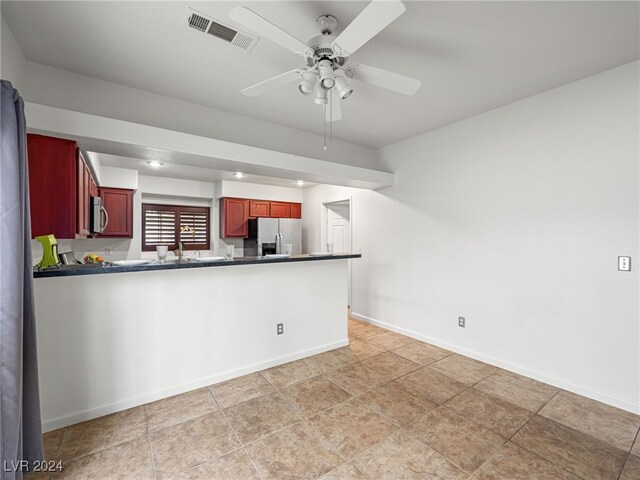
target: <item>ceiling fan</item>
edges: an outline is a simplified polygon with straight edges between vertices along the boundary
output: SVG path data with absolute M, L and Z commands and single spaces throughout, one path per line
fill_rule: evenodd
M 241 90 L 244 95 L 252 97 L 262 94 L 283 85 L 298 81 L 298 90 L 305 95 L 314 95 L 314 103 L 325 106 L 325 121 L 330 122 L 342 119 L 340 101 L 349 97 L 354 91 L 349 82 L 350 78 L 408 95 L 413 95 L 419 88 L 421 84 L 419 80 L 356 62 L 350 62 L 350 56 L 377 34 L 405 12 L 406 8 L 400 0 L 373 0 L 338 36 L 334 35 L 338 24 L 337 19 L 331 15 L 322 15 L 315 22 L 321 33 L 305 44 L 266 19 L 246 7 L 239 6 L 229 12 L 229 17 L 237 23 L 306 59 L 306 67 L 294 69 Z

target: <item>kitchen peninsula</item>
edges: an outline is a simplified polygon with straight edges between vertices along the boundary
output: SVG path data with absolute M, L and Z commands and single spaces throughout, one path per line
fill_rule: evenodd
M 192 262 L 87 268 L 68 268 L 34 273 L 42 413 L 45 431 L 131 407 L 343 346 L 348 344 L 346 315 L 348 259 L 361 257 L 347 254 L 323 257 L 297 256 L 284 259 L 248 257 L 214 263 Z M 277 334 L 277 324 L 283 324 L 284 334 Z

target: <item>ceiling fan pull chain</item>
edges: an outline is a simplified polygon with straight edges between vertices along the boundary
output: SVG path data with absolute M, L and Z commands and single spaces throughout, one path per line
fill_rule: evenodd
M 323 150 L 327 151 L 327 130 L 326 111 L 327 105 L 325 102 L 323 105 L 323 111 L 324 131 L 324 143 Z
M 329 117 L 330 121 L 329 130 L 329 144 L 332 145 L 333 137 L 333 98 L 335 87 L 334 87 L 329 90 L 329 97 L 330 113 Z

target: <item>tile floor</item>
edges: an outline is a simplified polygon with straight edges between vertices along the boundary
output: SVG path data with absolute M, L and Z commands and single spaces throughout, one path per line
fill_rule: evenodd
M 640 480 L 640 417 L 375 326 L 349 319 L 350 346 L 44 434 L 47 458 L 64 460 L 64 471 L 50 477 L 54 479 L 244 480 L 249 479 L 435 479 L 452 480 L 583 479 Z M 31 474 L 28 480 L 48 478 L 48 474 Z

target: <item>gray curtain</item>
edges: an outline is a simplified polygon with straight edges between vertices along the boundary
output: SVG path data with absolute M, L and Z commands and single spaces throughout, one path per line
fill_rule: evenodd
M 23 100 L 10 82 L 2 80 L 1 85 L 0 202 L 0 449 L 2 480 L 23 479 L 18 462 L 25 460 L 31 465 L 35 460 L 44 460 L 38 384 L 35 320 L 33 298 L 33 288 L 28 179 L 26 152 L 26 125 Z

